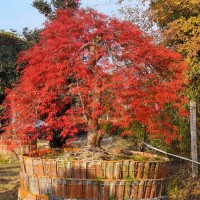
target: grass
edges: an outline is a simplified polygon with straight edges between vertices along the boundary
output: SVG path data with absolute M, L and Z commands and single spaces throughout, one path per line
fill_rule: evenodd
M 8 163 L 8 160 L 4 159 L 1 157 L 0 158 L 0 164 L 4 164 Z
M 200 177 L 192 178 L 191 171 L 191 167 L 189 163 L 185 164 L 174 164 L 170 166 L 170 171 L 168 183 L 168 192 L 169 200 L 199 200 L 200 198 Z

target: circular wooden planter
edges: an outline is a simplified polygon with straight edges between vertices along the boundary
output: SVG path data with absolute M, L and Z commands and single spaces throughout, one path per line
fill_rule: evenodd
M 17 155 L 22 155 L 32 151 L 36 150 L 37 148 L 36 142 L 34 142 L 27 140 L 18 140 L 14 139 L 16 140 L 0 140 L 0 156 L 4 158 L 9 158 L 13 157 Z
M 168 172 L 168 160 L 164 158 L 162 162 L 156 161 L 147 161 L 121 160 L 112 161 L 96 160 L 91 161 L 81 160 L 75 160 L 69 161 L 56 159 L 52 159 L 33 157 L 29 157 L 25 155 L 20 157 L 20 162 L 22 171 L 20 174 L 20 183 L 19 196 L 22 200 L 29 199 L 28 194 L 36 197 L 30 199 L 40 199 L 49 197 L 61 200 L 62 199 L 84 199 L 105 200 L 114 199 L 118 200 L 127 199 L 162 199 L 166 194 L 166 188 L 167 184 L 166 180 Z M 33 153 L 38 154 L 38 150 Z M 154 156 L 149 154 L 148 154 L 150 156 Z

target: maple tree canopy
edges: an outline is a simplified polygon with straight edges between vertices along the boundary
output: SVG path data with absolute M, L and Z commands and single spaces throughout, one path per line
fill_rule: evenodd
M 82 129 L 88 132 L 94 140 L 97 135 L 102 135 L 104 125 L 109 124 L 114 128 L 119 127 L 123 129 L 123 134 L 130 134 L 129 128 L 132 122 L 138 122 L 143 126 L 147 126 L 147 132 L 152 135 L 163 135 L 168 142 L 178 137 L 177 128 L 170 121 L 170 116 L 163 111 L 166 105 L 171 104 L 175 109 L 179 110 L 180 115 L 186 114 L 181 105 L 186 101 L 177 94 L 183 89 L 183 73 L 186 67 L 180 55 L 160 46 L 155 45 L 151 39 L 143 34 L 135 25 L 128 21 L 120 21 L 117 19 L 106 16 L 90 9 L 84 10 L 65 9 L 57 11 L 57 18 L 46 25 L 40 36 L 39 42 L 29 49 L 21 54 L 18 62 L 24 65 L 23 73 L 15 88 L 9 92 L 6 102 L 10 109 L 10 115 L 12 121 L 7 128 L 14 130 L 15 134 L 28 134 L 36 139 L 42 132 L 48 140 L 52 140 L 53 134 L 58 133 L 61 137 L 72 136 Z M 44 120 L 43 124 L 36 128 L 37 120 Z

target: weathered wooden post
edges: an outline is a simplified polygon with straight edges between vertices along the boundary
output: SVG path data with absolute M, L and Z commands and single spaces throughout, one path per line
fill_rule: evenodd
M 191 157 L 193 161 L 197 161 L 198 161 L 197 143 L 197 136 L 196 119 L 196 102 L 194 101 L 190 101 L 190 124 L 191 140 Z M 196 164 L 193 162 L 192 165 L 192 176 L 194 177 L 198 176 L 198 164 Z

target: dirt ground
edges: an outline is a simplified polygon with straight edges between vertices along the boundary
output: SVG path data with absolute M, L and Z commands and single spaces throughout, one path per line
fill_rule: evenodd
M 19 170 L 20 168 L 18 163 L 12 163 L 4 164 L 0 163 L 0 200 L 16 200 L 18 199 L 17 192 L 18 194 L 19 180 Z

